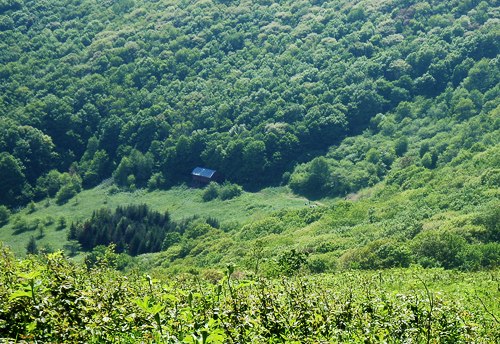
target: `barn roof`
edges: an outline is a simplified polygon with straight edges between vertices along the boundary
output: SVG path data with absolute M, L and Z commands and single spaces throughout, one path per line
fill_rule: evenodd
M 217 171 L 205 168 L 200 167 L 196 167 L 192 172 L 192 175 L 197 176 L 208 178 L 212 178 L 216 172 Z

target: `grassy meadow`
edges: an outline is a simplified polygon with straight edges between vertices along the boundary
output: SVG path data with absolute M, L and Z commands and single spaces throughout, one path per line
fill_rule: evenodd
M 118 206 L 146 203 L 153 209 L 163 212 L 168 211 L 174 221 L 193 216 L 206 217 L 215 217 L 223 224 L 233 227 L 237 227 L 251 221 L 257 220 L 273 212 L 283 209 L 300 209 L 309 204 L 307 199 L 293 194 L 285 187 L 266 188 L 258 192 L 245 192 L 237 198 L 222 201 L 218 199 L 207 202 L 202 201 L 202 189 L 191 188 L 184 186 L 175 187 L 169 190 L 148 192 L 144 189 L 140 189 L 133 192 L 113 192 L 114 187 L 104 184 L 95 188 L 83 191 L 64 205 L 58 205 L 52 200 L 44 200 L 35 204 L 33 212 L 27 207 L 12 215 L 8 224 L 0 228 L 0 240 L 10 247 L 18 254 L 25 252 L 25 247 L 30 237 L 34 236 L 37 240 L 38 246 L 42 248 L 47 245 L 53 249 L 62 249 L 67 240 L 67 231 L 71 222 L 81 221 L 90 217 L 93 211 L 103 207 L 114 209 Z M 40 238 L 40 233 L 37 229 L 16 232 L 14 228 L 16 221 L 25 221 L 29 224 L 39 220 L 43 226 L 44 235 Z M 66 222 L 66 228 L 58 231 L 57 222 L 62 216 Z

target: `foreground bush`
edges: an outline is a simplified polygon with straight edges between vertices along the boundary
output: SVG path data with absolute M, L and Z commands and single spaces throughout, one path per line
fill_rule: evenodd
M 213 284 L 200 281 L 196 275 L 182 276 L 169 280 L 156 280 L 147 275 L 143 278 L 135 274 L 126 276 L 113 269 L 114 255 L 111 251 L 103 255 L 90 271 L 71 262 L 59 252 L 43 257 L 32 256 L 22 261 L 15 260 L 9 250 L 0 247 L 0 335 L 5 340 L 25 340 L 29 342 L 183 342 L 187 343 L 347 342 L 353 343 L 398 342 L 445 342 L 449 343 L 498 342 L 500 335 L 496 316 L 498 292 L 496 283 L 491 277 L 498 276 L 498 271 L 471 275 L 455 272 L 436 270 L 427 271 L 395 270 L 376 273 L 347 273 L 312 277 L 249 280 L 234 279 L 231 267 L 224 276 L 211 274 Z M 453 292 L 434 292 L 436 286 L 428 285 L 425 280 L 447 287 L 463 286 L 470 277 L 475 281 L 475 299 Z

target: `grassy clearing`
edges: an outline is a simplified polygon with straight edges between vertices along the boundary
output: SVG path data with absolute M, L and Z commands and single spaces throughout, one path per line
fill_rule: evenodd
M 202 202 L 202 189 L 194 189 L 183 186 L 172 188 L 172 190 L 148 192 L 142 189 L 134 192 L 120 192 L 110 195 L 111 185 L 102 185 L 93 189 L 84 191 L 64 205 L 59 206 L 52 200 L 44 200 L 35 205 L 36 210 L 30 214 L 26 208 L 12 215 L 9 223 L 0 229 L 0 241 L 4 242 L 18 254 L 24 254 L 26 245 L 31 236 L 37 238 L 38 247 L 41 248 L 47 245 L 54 249 L 62 249 L 67 242 L 66 238 L 69 225 L 73 222 L 86 219 L 91 216 L 93 211 L 102 207 L 108 207 L 113 209 L 121 205 L 146 203 L 155 210 L 164 211 L 168 210 L 175 221 L 180 219 L 196 215 L 202 217 L 216 217 L 222 224 L 233 225 L 240 225 L 263 217 L 272 212 L 282 209 L 289 209 L 305 207 L 308 202 L 305 198 L 295 196 L 285 187 L 267 188 L 255 193 L 245 192 L 240 196 L 234 199 L 223 201 L 218 199 L 208 202 Z M 38 219 L 44 226 L 44 236 L 40 237 L 38 230 L 30 230 L 13 235 L 13 227 L 16 220 L 24 220 L 31 224 Z M 66 229 L 56 230 L 58 219 L 63 216 L 67 223 Z M 54 223 L 46 224 L 51 218 Z

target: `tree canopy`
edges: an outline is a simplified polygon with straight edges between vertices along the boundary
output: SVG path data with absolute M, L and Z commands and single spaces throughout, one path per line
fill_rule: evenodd
M 495 17 L 498 6 L 482 1 L 350 1 L 344 0 L 328 2 L 283 0 L 279 1 L 124 1 L 56 0 L 48 2 L 14 0 L 0 2 L 0 150 L 2 154 L 1 174 L 13 177 L 2 188 L 0 203 L 15 206 L 36 198 L 37 181 L 52 170 L 77 174 L 86 188 L 114 175 L 119 185 L 144 187 L 153 175 L 163 178 L 162 187 L 182 182 L 194 166 L 203 165 L 216 169 L 233 182 L 250 187 L 281 183 L 284 173 L 340 144 L 341 140 L 370 128 L 376 119 L 378 129 L 390 134 L 396 125 L 378 115 L 396 112 L 399 120 L 432 111 L 461 121 L 495 107 L 498 90 L 499 27 Z M 394 152 L 388 150 L 361 166 L 358 161 L 329 162 L 333 174 L 353 163 L 361 171 L 335 194 L 369 185 L 385 174 Z M 297 167 L 296 173 L 305 173 L 303 167 Z

